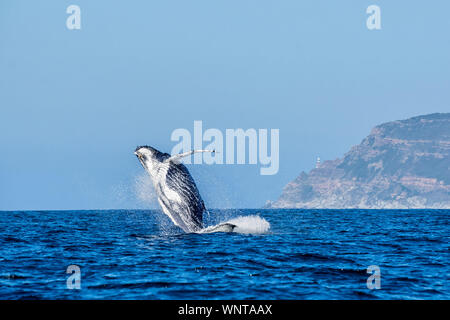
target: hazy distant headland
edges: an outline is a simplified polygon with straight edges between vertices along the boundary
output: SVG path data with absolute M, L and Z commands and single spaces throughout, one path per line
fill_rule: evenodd
M 303 172 L 294 180 L 285 186 L 278 200 L 266 203 L 268 208 L 375 208 L 450 208 L 450 159 L 449 155 L 450 145 L 450 113 L 438 113 L 414 117 L 406 120 L 389 122 L 376 126 L 372 131 L 359 145 L 355 146 L 340 159 L 323 162 L 308 173 Z

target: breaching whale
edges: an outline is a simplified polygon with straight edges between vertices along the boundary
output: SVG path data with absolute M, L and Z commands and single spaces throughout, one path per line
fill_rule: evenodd
M 159 204 L 164 212 L 172 221 L 176 225 L 186 232 L 200 232 L 203 228 L 203 214 L 206 210 L 205 206 L 197 187 L 193 179 L 185 165 L 180 162 L 182 158 L 198 152 L 215 152 L 207 150 L 194 150 L 176 155 L 172 156 L 166 153 L 163 153 L 150 146 L 141 146 L 136 148 L 135 153 L 143 167 L 147 171 L 151 178 L 156 192 Z M 235 226 L 232 224 L 222 224 L 216 231 L 232 232 Z

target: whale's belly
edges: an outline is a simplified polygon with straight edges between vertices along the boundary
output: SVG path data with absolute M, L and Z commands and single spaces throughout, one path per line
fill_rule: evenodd
M 164 213 L 169 216 L 173 223 L 180 227 L 186 232 L 194 232 L 202 229 L 202 217 L 204 206 L 195 184 L 187 170 L 180 169 L 177 165 L 170 164 L 162 166 L 158 172 L 156 181 L 154 181 L 158 196 L 158 201 Z

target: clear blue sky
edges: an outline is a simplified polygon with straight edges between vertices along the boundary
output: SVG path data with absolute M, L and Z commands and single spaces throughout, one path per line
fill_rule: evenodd
M 372 127 L 383 122 L 429 113 L 450 111 L 450 3 L 446 1 L 354 1 L 242 0 L 102 1 L 98 0 L 44 1 L 1 0 L 0 9 L 0 210 L 37 209 L 135 208 L 147 206 L 136 197 L 134 182 L 143 170 L 133 154 L 136 145 L 149 144 L 169 153 L 173 145 L 169 136 L 175 128 L 192 128 L 194 120 L 202 120 L 205 128 L 280 128 L 280 170 L 276 176 L 261 176 L 257 165 L 190 166 L 192 173 L 208 207 L 261 207 L 267 199 L 276 200 L 285 184 L 302 172 L 311 169 L 317 156 L 327 160 L 340 157 L 369 133 Z M 382 12 L 382 31 L 369 31 L 366 27 L 366 7 L 371 4 L 380 5 Z M 70 31 L 66 28 L 66 9 L 71 3 L 81 6 L 82 30 Z

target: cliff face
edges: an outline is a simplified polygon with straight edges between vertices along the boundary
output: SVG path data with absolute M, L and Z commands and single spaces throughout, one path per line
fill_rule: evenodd
M 433 114 L 382 124 L 374 128 L 370 134 L 358 145 L 354 147 L 340 159 L 325 162 L 308 173 L 303 172 L 293 181 L 286 185 L 281 196 L 277 201 L 268 203 L 266 207 L 277 208 L 450 208 L 450 113 Z

